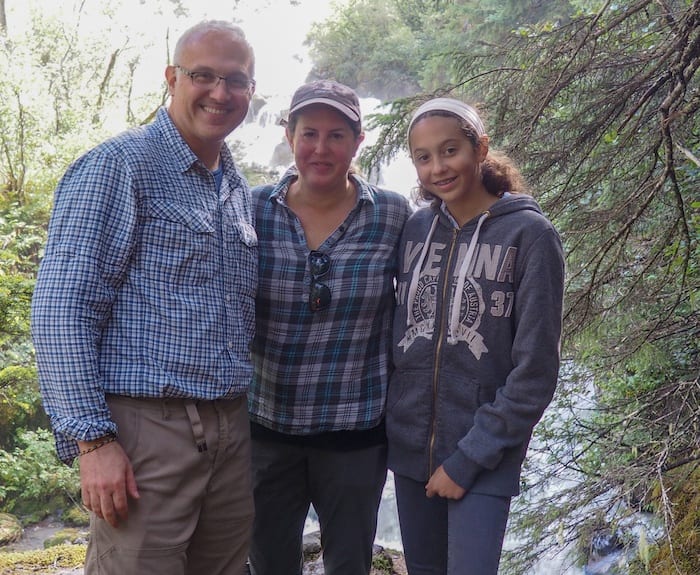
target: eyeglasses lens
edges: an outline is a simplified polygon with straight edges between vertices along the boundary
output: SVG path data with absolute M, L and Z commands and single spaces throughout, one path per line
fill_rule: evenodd
M 176 67 L 189 77 L 194 85 L 204 88 L 213 89 L 217 87 L 221 81 L 224 81 L 227 89 L 232 92 L 241 93 L 246 93 L 255 87 L 255 80 L 249 78 L 244 74 L 235 73 L 227 77 L 217 75 L 212 72 L 204 71 L 192 71 L 178 65 Z

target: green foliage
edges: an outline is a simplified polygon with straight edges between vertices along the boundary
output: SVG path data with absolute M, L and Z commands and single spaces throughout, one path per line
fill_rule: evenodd
M 645 563 L 649 564 L 649 572 L 658 575 L 674 575 L 678 573 L 700 573 L 700 469 L 696 469 L 689 474 L 687 469 L 681 469 L 673 475 L 668 495 L 672 503 L 674 512 L 671 530 L 671 538 L 673 546 L 667 543 L 661 546 L 657 553 L 649 552 L 649 556 L 645 557 Z
M 75 503 L 79 494 L 79 480 L 78 469 L 65 466 L 57 459 L 52 434 L 46 430 L 19 432 L 18 445 L 11 453 L 0 449 L 0 510 L 20 515 L 32 515 L 34 519 L 40 519 L 56 509 L 66 509 Z
M 315 77 L 332 77 L 354 87 L 363 95 L 387 99 L 412 96 L 418 92 L 440 90 L 441 86 L 459 84 L 465 74 L 486 59 L 492 59 L 496 51 L 492 43 L 504 31 L 548 18 L 550 22 L 564 20 L 571 9 L 569 2 L 513 1 L 473 1 L 459 2 L 440 0 L 352 0 L 337 10 L 337 14 L 328 21 L 315 25 L 307 37 L 314 63 L 311 75 Z
M 19 276 L 8 276 L 0 275 L 0 319 L 1 333 L 0 346 L 5 346 L 14 337 L 26 336 L 29 332 L 29 313 L 34 282 Z
M 6 365 L 27 365 L 30 361 L 32 353 L 29 340 L 29 323 L 31 299 L 34 281 L 21 276 L 0 274 L 0 369 Z
M 277 171 L 271 169 L 265 166 L 254 163 L 253 164 L 241 162 L 238 166 L 244 174 L 248 182 L 251 187 L 264 184 L 275 183 L 279 179 L 280 175 Z
M 433 0 L 394 0 L 392 3 L 401 21 L 413 32 L 420 32 L 423 28 L 426 15 L 434 13 L 439 13 L 447 5 L 451 3 L 449 1 Z
M 46 224 L 50 210 L 50 196 L 46 194 L 37 194 L 27 191 L 24 196 L 24 203 L 20 203 L 15 199 L 4 201 L 0 194 L 0 281 L 4 276 L 15 275 L 26 277 L 31 277 L 35 275 L 39 260 L 46 238 Z M 26 186 L 26 190 L 32 186 Z
M 381 0 L 350 0 L 348 4 L 339 9 L 338 14 L 330 21 L 314 25 L 308 35 L 307 40 L 314 63 L 311 76 L 321 78 L 332 78 L 354 87 L 363 95 L 381 98 L 412 93 L 419 89 L 417 82 L 421 67 L 419 47 L 410 29 L 402 23 L 392 3 Z
M 36 371 L 34 367 L 11 366 L 0 370 L 0 448 L 7 449 L 13 448 L 16 444 L 17 439 L 16 435 L 19 430 L 30 430 L 48 426 L 49 421 L 42 408 Z
M 8 6 L 8 27 L 0 44 L 0 73 L 4 79 L 0 86 L 0 203 L 4 219 L 11 202 L 24 206 L 36 203 L 21 221 L 32 226 L 46 223 L 30 217 L 46 212 L 50 202 L 49 194 L 68 165 L 77 155 L 114 132 L 136 124 L 147 118 L 163 99 L 165 94 L 161 81 L 145 89 L 137 83 L 137 74 L 142 52 L 151 46 L 136 45 L 128 28 L 120 31 L 110 17 L 124 5 L 124 0 L 108 3 L 79 3 L 73 6 L 27 3 L 25 9 L 29 15 L 28 28 L 14 27 L 13 6 Z M 28 230 L 31 238 L 41 236 L 33 228 Z M 6 253 L 0 253 L 4 265 L 8 258 Z

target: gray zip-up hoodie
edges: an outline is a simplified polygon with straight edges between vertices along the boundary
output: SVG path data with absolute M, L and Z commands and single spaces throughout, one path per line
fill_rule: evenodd
M 394 372 L 389 385 L 387 411 L 387 430 L 389 441 L 389 466 L 394 473 L 425 482 L 441 464 L 454 481 L 471 492 L 509 496 L 518 494 L 520 470 L 533 429 L 553 395 L 558 377 L 564 279 L 564 256 L 559 236 L 530 195 L 504 194 L 489 210 L 460 228 L 440 207 L 417 210 L 406 223 L 400 246 L 400 261 L 394 329 Z

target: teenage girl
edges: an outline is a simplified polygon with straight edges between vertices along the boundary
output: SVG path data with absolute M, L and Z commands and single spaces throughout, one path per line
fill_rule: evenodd
M 430 204 L 414 213 L 404 228 L 399 251 L 398 303 L 394 323 L 394 372 L 389 385 L 387 424 L 390 469 L 394 472 L 399 519 L 409 575 L 488 575 L 497 573 L 511 498 L 518 493 L 521 467 L 533 429 L 553 395 L 558 376 L 564 278 L 564 257 L 559 234 L 525 190 L 523 179 L 511 160 L 490 150 L 484 126 L 477 110 L 457 100 L 437 97 L 417 108 L 408 128 L 409 151 L 419 179 L 419 198 Z

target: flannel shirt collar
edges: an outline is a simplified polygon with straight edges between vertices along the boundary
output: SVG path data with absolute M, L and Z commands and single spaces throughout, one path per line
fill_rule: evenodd
M 286 198 L 290 185 L 298 176 L 298 171 L 296 166 L 292 166 L 286 170 L 269 195 L 269 200 L 278 202 L 286 205 Z M 358 204 L 366 202 L 373 204 L 375 203 L 375 194 L 371 185 L 363 179 L 355 174 L 350 173 L 349 178 L 359 191 L 358 198 Z

